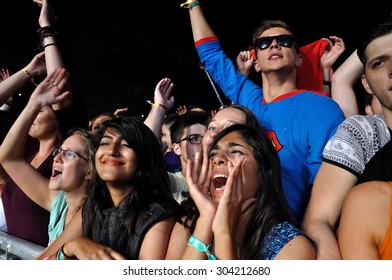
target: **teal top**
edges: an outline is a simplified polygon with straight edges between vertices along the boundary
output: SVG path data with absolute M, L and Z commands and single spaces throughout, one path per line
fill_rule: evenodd
M 55 240 L 62 232 L 64 228 L 68 207 L 66 200 L 65 194 L 62 190 L 55 198 L 52 203 L 51 205 L 50 214 L 50 219 L 48 227 L 49 243 L 49 244 Z

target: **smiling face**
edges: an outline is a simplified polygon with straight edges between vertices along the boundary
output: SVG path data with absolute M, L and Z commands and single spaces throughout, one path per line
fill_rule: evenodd
M 88 170 L 89 162 L 79 156 L 72 158 L 67 157 L 63 152 L 58 154 L 54 158 L 52 175 L 50 179 L 49 186 L 49 190 L 64 191 L 72 191 L 79 188 L 84 192 L 86 188 L 88 181 L 91 175 Z M 62 150 L 71 150 L 76 152 L 87 159 L 90 158 L 87 156 L 88 152 L 88 148 L 83 140 L 81 135 L 76 134 L 69 137 L 65 140 L 61 147 Z
M 239 132 L 233 131 L 222 137 L 211 151 L 210 155 L 212 167 L 211 180 L 212 178 L 212 185 L 210 189 L 211 198 L 217 203 L 218 203 L 223 194 L 229 173 L 229 163 L 234 164 L 236 156 L 239 154 L 244 157 L 243 163 L 239 176 L 244 187 L 242 191 L 244 200 L 255 196 L 257 188 L 259 184 L 260 176 L 257 163 L 253 154 L 253 149 L 243 138 Z
M 106 182 L 108 187 L 120 188 L 125 186 L 127 188 L 132 189 L 131 181 L 137 171 L 138 165 L 138 161 L 136 153 L 122 137 L 118 132 L 113 129 L 107 129 L 103 136 L 96 154 L 96 167 L 99 177 Z

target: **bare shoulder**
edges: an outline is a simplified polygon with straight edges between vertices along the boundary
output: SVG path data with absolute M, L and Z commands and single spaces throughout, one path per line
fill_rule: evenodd
M 389 203 L 390 198 L 391 194 L 391 186 L 389 182 L 379 181 L 373 181 L 369 182 L 366 182 L 358 185 L 353 188 L 349 193 L 346 199 L 345 206 L 353 204 L 365 209 L 369 207 L 373 208 L 380 204 L 380 202 L 384 201 Z

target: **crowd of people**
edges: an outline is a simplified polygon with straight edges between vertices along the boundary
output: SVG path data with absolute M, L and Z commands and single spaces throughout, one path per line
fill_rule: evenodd
M 27 85 L 34 88 L 23 110 L 16 115 L 10 113 L 1 119 L 0 174 L 0 230 L 45 247 L 37 260 L 148 259 L 245 260 L 392 259 L 391 227 L 392 177 L 391 158 L 392 99 L 392 17 L 379 22 L 366 31 L 360 45 L 338 68 L 333 66 L 345 50 L 344 39 L 332 35 L 305 46 L 299 46 L 292 28 L 281 19 L 263 20 L 254 30 L 251 49 L 239 52 L 236 61 L 229 60 L 204 14 L 200 0 L 189 0 L 180 6 L 188 10 L 195 47 L 201 63 L 232 104 L 210 112 L 190 104 L 176 107 L 173 92 L 174 84 L 169 77 L 162 78 L 156 85 L 151 109 L 146 118 L 134 116 L 125 108 L 104 112 L 90 119 L 69 117 L 77 105 L 78 96 L 72 87 L 55 30 L 55 10 L 48 0 L 32 0 L 41 8 L 38 34 L 42 50 L 23 68 L 11 75 L 5 67 L 0 71 L 0 111 L 9 111 L 14 93 Z M 360 79 L 368 95 L 365 115 L 357 104 L 354 83 Z M 251 70 L 261 76 L 259 81 L 251 80 Z

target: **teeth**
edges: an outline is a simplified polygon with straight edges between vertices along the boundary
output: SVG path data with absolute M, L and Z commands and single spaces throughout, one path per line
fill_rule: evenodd
M 214 180 L 216 178 L 229 178 L 225 175 L 221 174 L 217 174 L 214 176 Z
M 62 171 L 59 169 L 58 168 L 54 168 L 53 173 L 54 174 L 58 174 L 56 175 L 61 174 L 62 174 Z

